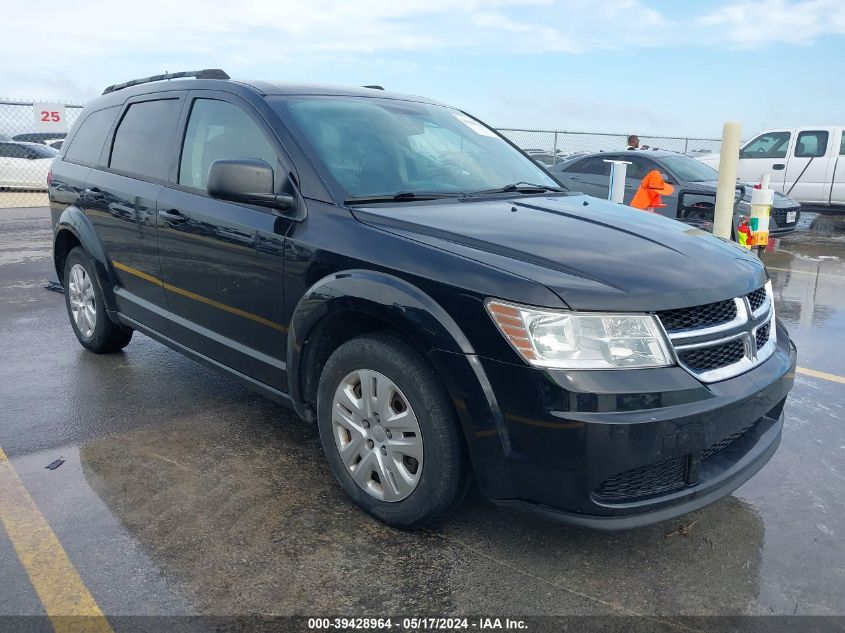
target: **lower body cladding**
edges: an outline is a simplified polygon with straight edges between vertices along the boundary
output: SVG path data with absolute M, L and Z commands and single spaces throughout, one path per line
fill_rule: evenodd
M 538 369 L 474 357 L 468 367 L 456 355 L 435 353 L 451 375 L 447 382 L 464 385 L 472 373 L 479 388 L 452 392 L 465 426 L 476 477 L 483 495 L 495 502 L 572 524 L 609 530 L 633 528 L 683 515 L 726 496 L 757 472 L 771 458 L 780 442 L 784 402 L 794 380 L 796 352 L 785 329 L 778 325 L 777 348 L 770 358 L 742 375 L 719 382 L 704 385 L 681 367 L 653 369 L 570 372 Z

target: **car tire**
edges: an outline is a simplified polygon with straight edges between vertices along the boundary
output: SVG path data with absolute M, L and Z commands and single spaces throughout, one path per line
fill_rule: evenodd
M 467 490 L 469 479 L 467 455 L 456 413 L 442 384 L 428 363 L 408 345 L 393 335 L 380 333 L 357 337 L 341 345 L 329 358 L 322 372 L 318 388 L 317 419 L 322 444 L 332 471 L 343 489 L 359 507 L 382 522 L 400 529 L 415 529 L 442 521 L 457 507 Z M 368 399 L 363 384 L 368 384 L 373 397 Z
M 74 247 L 65 260 L 63 280 L 65 303 L 72 328 L 81 345 L 94 353 L 112 353 L 122 349 L 131 341 L 133 329 L 114 323 L 109 317 L 106 312 L 102 289 L 92 260 L 82 247 Z

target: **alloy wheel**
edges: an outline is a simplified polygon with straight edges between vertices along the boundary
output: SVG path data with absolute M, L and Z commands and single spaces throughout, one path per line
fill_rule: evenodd
M 90 338 L 93 334 L 96 327 L 96 302 L 93 284 L 91 278 L 81 264 L 77 263 L 71 267 L 68 282 L 68 294 L 72 317 L 80 333 L 86 338 Z

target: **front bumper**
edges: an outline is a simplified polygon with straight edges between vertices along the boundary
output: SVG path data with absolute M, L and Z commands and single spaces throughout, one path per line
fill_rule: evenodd
M 779 444 L 783 422 L 783 405 L 794 379 L 796 352 L 782 324 L 778 325 L 778 348 L 768 360 L 744 374 L 718 383 L 703 384 L 681 368 L 579 372 L 547 371 L 481 358 L 472 372 L 482 380 L 476 395 L 465 393 L 456 401 L 464 424 L 477 479 L 483 494 L 497 503 L 533 512 L 567 523 L 608 530 L 631 528 L 683 515 L 727 495 L 751 477 L 770 459 Z

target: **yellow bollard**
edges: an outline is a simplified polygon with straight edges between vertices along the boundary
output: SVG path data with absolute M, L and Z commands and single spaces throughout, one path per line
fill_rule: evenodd
M 736 181 L 739 156 L 741 125 L 737 122 L 726 122 L 723 127 L 723 132 L 719 166 L 719 171 L 716 200 L 714 214 L 713 235 L 727 240 L 731 239 L 731 230 L 733 219 L 736 190 Z

